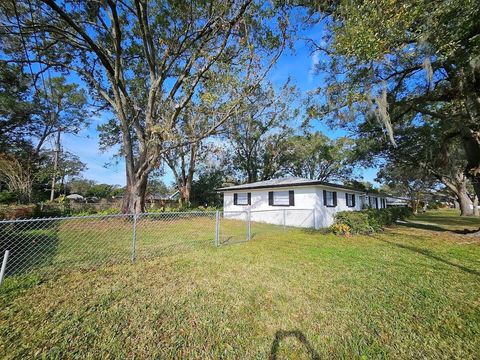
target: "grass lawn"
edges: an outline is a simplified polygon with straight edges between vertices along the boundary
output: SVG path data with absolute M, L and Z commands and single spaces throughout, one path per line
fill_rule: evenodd
M 452 211 L 438 211 L 424 214 L 374 236 L 341 237 L 308 230 L 270 231 L 266 225 L 253 226 L 254 239 L 249 242 L 215 248 L 211 246 L 193 246 L 185 251 L 162 251 L 153 242 L 146 241 L 135 264 L 121 263 L 94 268 L 88 267 L 8 278 L 0 288 L 0 358 L 46 357 L 51 358 L 230 358 L 236 359 L 264 358 L 388 358 L 475 359 L 480 355 L 480 239 L 458 235 L 455 231 L 480 227 L 480 218 L 461 218 Z M 128 258 L 130 239 L 118 224 L 105 232 L 117 231 L 122 244 L 119 248 Z M 69 252 L 62 252 L 61 240 L 50 263 L 66 261 Z M 186 231 L 182 225 L 170 228 L 163 226 L 149 235 Z M 210 244 L 212 239 L 197 229 L 190 229 L 197 233 L 201 243 Z M 239 227 L 230 232 L 236 236 L 243 234 Z M 66 232 L 59 231 L 60 241 Z M 206 222 L 202 228 L 212 228 Z M 150 258 L 150 252 L 160 255 Z

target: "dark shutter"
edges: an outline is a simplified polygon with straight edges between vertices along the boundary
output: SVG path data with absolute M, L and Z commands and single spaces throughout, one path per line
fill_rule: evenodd
M 346 206 L 350 206 L 349 203 L 349 194 L 347 193 L 345 193 L 345 196 Z
M 249 193 L 247 194 L 248 200 L 248 205 L 251 205 L 251 193 Z
M 356 203 L 355 205 L 355 194 L 352 194 L 352 207 L 355 207 Z
M 337 192 L 333 192 L 333 205 L 334 207 L 337 206 Z
M 273 196 L 273 192 L 269 192 L 268 195 L 269 201 L 269 205 L 272 206 L 273 206 L 273 201 L 274 197 Z
M 378 203 L 378 197 L 375 198 L 375 204 L 377 210 L 379 208 Z
M 295 205 L 294 196 L 294 192 L 295 191 L 291 190 L 289 192 L 289 206 L 293 206 Z
M 327 206 L 327 191 L 325 190 L 323 190 L 323 200 L 324 206 Z
M 234 193 L 234 205 L 238 205 L 238 194 L 236 193 Z

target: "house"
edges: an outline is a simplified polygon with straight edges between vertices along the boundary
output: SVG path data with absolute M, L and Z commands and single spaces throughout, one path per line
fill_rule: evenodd
M 360 210 L 366 207 L 381 208 L 386 208 L 386 195 L 380 194 L 366 193 L 365 191 L 337 184 L 297 177 L 287 177 L 227 187 L 216 189 L 224 194 L 224 217 L 229 218 L 244 219 L 246 212 L 250 213 L 251 221 L 255 221 L 288 226 L 323 228 L 333 224 L 335 214 L 340 211 L 347 211 Z
M 73 193 L 75 194 L 73 194 L 67 195 L 65 198 L 71 201 L 78 202 L 84 202 L 84 198 L 85 199 L 82 195 Z
M 408 207 L 410 203 L 410 199 L 406 197 L 398 197 L 391 196 L 387 197 L 387 207 Z
M 173 194 L 155 193 L 148 194 L 146 197 L 146 201 L 150 204 L 150 207 L 154 207 L 155 205 L 160 206 L 171 205 L 176 204 L 180 196 L 180 193 L 177 189 Z

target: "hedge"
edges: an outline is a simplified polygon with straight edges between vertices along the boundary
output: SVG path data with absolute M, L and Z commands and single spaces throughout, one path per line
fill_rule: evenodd
M 359 211 L 343 211 L 336 214 L 334 223 L 332 226 L 332 230 L 337 233 L 341 232 L 345 234 L 370 234 L 381 230 L 386 226 L 392 225 L 394 223 L 398 220 L 403 220 L 412 215 L 412 210 L 407 207 L 390 207 L 392 208 L 380 209 L 367 209 Z M 342 228 L 342 232 L 338 230 Z

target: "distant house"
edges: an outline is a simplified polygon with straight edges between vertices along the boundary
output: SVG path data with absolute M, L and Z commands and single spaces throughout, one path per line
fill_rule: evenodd
M 69 194 L 71 195 L 67 195 L 65 198 L 71 201 L 80 202 L 84 202 L 85 198 L 82 195 L 78 194 Z
M 180 194 L 178 190 L 171 194 L 155 193 L 150 194 L 146 196 L 146 201 L 151 204 L 149 205 L 151 206 L 158 205 L 163 206 L 168 204 L 172 204 L 177 202 L 179 198 Z
M 388 197 L 387 198 L 387 207 L 405 207 L 409 206 L 411 200 L 405 197 L 396 197 L 390 196 Z
M 333 224 L 335 214 L 340 211 L 347 211 L 360 210 L 366 207 L 379 208 L 386 208 L 386 195 L 369 193 L 364 191 L 346 186 L 321 181 L 295 177 L 287 177 L 276 179 L 220 188 L 216 190 L 224 194 L 224 217 L 241 218 L 245 211 L 250 211 L 251 220 L 256 221 L 291 226 L 323 228 Z

